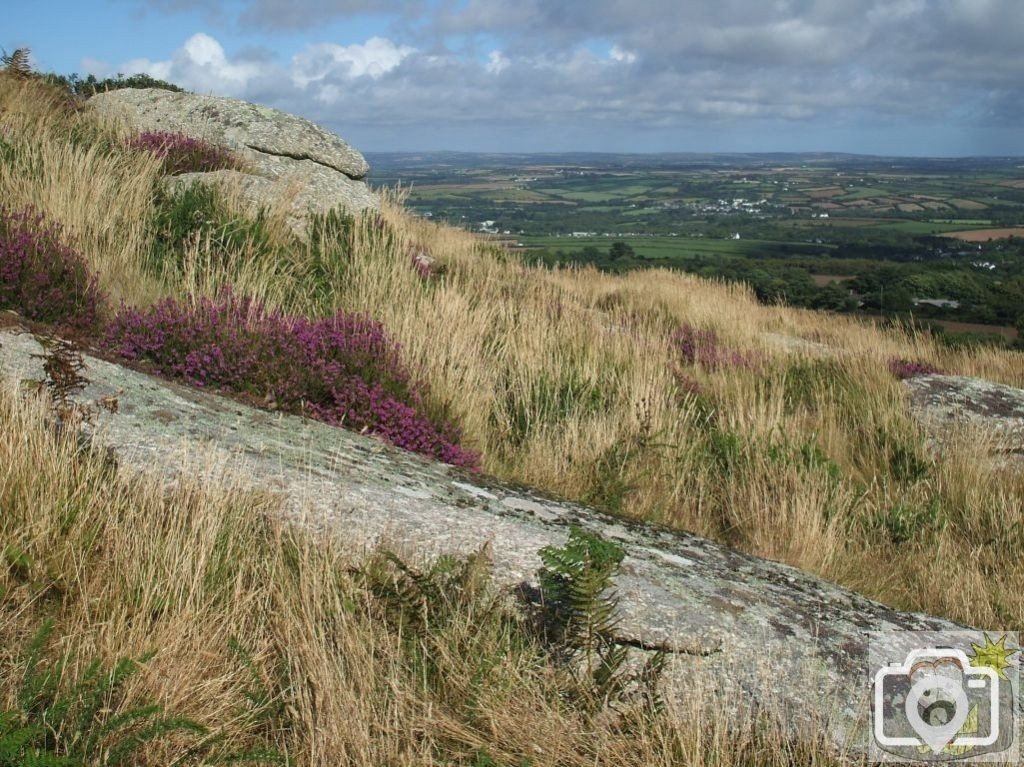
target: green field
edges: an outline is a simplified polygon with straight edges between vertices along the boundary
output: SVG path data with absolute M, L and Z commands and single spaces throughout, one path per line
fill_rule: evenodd
M 933 221 L 909 221 L 895 221 L 872 225 L 870 229 L 882 229 L 894 232 L 919 235 L 938 234 L 965 229 L 973 228 L 976 226 L 962 221 L 951 221 L 947 223 L 941 223 Z
M 1024 324 L 1024 245 L 1005 239 L 967 245 L 942 238 L 945 233 L 985 228 L 1008 230 L 1024 225 L 1024 169 L 1017 158 L 926 159 L 841 156 L 587 156 L 448 157 L 432 168 L 420 154 L 409 167 L 401 157 L 384 157 L 385 179 L 413 185 L 408 207 L 474 232 L 496 229 L 523 243 L 523 257 L 531 261 L 587 263 L 610 272 L 664 266 L 748 284 L 761 300 L 834 311 L 906 315 L 949 322 L 961 328 Z M 842 287 L 816 283 L 812 275 L 848 276 Z M 949 299 L 949 308 L 919 307 L 921 299 Z M 570 237 L 573 232 L 595 233 L 592 237 Z M 382 163 L 374 156 L 369 161 L 379 169 Z
M 887 191 L 875 188 L 855 188 L 844 194 L 833 198 L 838 201 L 853 201 L 865 199 L 869 199 L 886 196 Z
M 685 260 L 700 256 L 732 256 L 753 257 L 786 254 L 817 254 L 829 246 L 790 241 L 715 239 L 702 237 L 533 237 L 524 236 L 519 239 L 527 249 L 543 249 L 549 252 L 561 251 L 567 255 L 577 254 L 590 246 L 606 252 L 615 241 L 627 243 L 636 254 L 652 260 L 667 261 Z

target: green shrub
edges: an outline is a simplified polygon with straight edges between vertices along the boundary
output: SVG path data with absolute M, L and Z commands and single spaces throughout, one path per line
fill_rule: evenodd
M 589 485 L 582 498 L 585 503 L 612 514 L 622 514 L 627 496 L 637 488 L 637 482 L 630 475 L 630 465 L 638 453 L 633 445 L 624 442 L 613 444 L 603 452 L 595 463 L 591 473 Z
M 937 532 L 945 528 L 948 520 L 937 499 L 933 499 L 927 506 L 923 507 L 907 504 L 899 503 L 885 510 L 877 512 L 864 521 L 863 525 L 868 531 L 881 535 L 893 545 L 899 545 L 915 540 L 919 540 L 926 535 Z
M 834 483 L 839 481 L 841 470 L 813 438 L 796 446 L 788 444 L 770 445 L 767 450 L 768 457 L 773 461 L 781 464 L 795 466 L 805 472 L 822 472 Z
M 931 468 L 931 463 L 919 441 L 915 439 L 913 434 L 896 434 L 893 429 L 880 426 L 875 431 L 875 446 L 883 457 L 892 477 L 899 482 L 914 483 L 927 476 Z
M 538 573 L 543 604 L 542 627 L 546 640 L 553 645 L 557 658 L 572 675 L 575 684 L 568 691 L 573 702 L 584 710 L 598 710 L 612 702 L 620 702 L 629 687 L 637 685 L 643 687 L 642 707 L 660 708 L 657 686 L 666 658 L 662 651 L 654 653 L 639 672 L 630 672 L 625 666 L 629 649 L 615 637 L 619 621 L 618 598 L 612 590 L 613 580 L 625 556 L 624 550 L 615 542 L 573 525 L 564 547 L 548 546 L 539 552 L 544 566 Z
M 710 462 L 724 475 L 732 474 L 740 467 L 745 455 L 745 444 L 742 435 L 730 429 L 724 429 L 716 427 L 708 432 L 705 445 L 706 454 Z
M 802 359 L 785 369 L 783 382 L 785 403 L 788 413 L 803 408 L 817 410 L 820 406 L 830 407 L 840 400 L 849 400 L 854 398 L 858 388 L 845 369 L 838 362 L 828 359 Z
M 274 259 L 279 255 L 269 233 L 265 211 L 261 210 L 253 217 L 231 216 L 216 189 L 197 180 L 190 185 L 174 190 L 159 189 L 155 198 L 155 213 L 151 226 L 155 230 L 149 264 L 158 274 L 163 268 L 179 266 L 186 245 L 200 237 L 209 237 L 215 253 L 227 254 L 249 248 L 259 258 Z
M 597 413 L 609 405 L 609 396 L 600 382 L 583 377 L 575 367 L 567 367 L 558 375 L 543 372 L 526 380 L 522 378 L 513 381 L 513 371 L 506 371 L 503 381 L 504 395 L 500 403 L 504 423 L 506 444 L 519 448 L 541 429 L 556 427 L 573 415 L 587 416 Z M 499 417 L 496 413 L 491 420 L 495 428 L 499 428 Z
M 206 734 L 205 728 L 189 719 L 165 715 L 160 706 L 151 704 L 133 707 L 116 714 L 111 714 L 112 702 L 120 698 L 123 688 L 143 663 L 151 659 L 151 654 L 136 660 L 120 659 L 113 668 L 105 668 L 99 660 L 92 661 L 66 693 L 58 689 L 65 669 L 62 661 L 47 667 L 43 660 L 43 650 L 53 629 L 53 622 L 47 622 L 28 643 L 21 660 L 24 670 L 15 710 L 0 712 L 0 765 L 40 765 L 75 765 L 96 764 L 111 765 L 132 764 L 134 756 L 145 744 L 175 733 L 190 733 L 200 737 Z

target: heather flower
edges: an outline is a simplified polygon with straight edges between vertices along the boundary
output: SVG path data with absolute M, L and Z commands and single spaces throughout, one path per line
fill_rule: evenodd
M 917 376 L 943 373 L 940 369 L 925 362 L 910 360 L 902 358 L 893 358 L 889 360 L 888 367 L 891 373 L 898 378 L 902 380 Z
M 399 346 L 387 336 L 381 323 L 361 315 L 343 313 L 316 320 L 269 311 L 249 299 L 225 293 L 215 300 L 205 298 L 190 307 L 169 298 L 145 312 L 123 307 L 110 325 L 106 341 L 125 359 L 151 361 L 160 373 L 203 387 L 221 388 L 249 395 L 285 411 L 303 414 L 324 422 L 376 434 L 393 444 L 452 464 L 475 468 L 479 457 L 458 445 L 461 434 L 453 423 L 426 415 L 422 390 L 417 390 L 401 361 Z
M 13 309 L 30 319 L 82 330 L 94 329 L 102 298 L 96 276 L 91 274 L 82 255 L 62 242 L 60 227 L 46 223 L 43 215 L 30 209 L 14 212 L 0 206 L 0 308 Z
M 203 172 L 221 169 L 239 169 L 241 165 L 240 161 L 224 148 L 178 133 L 152 131 L 142 133 L 128 140 L 127 145 L 130 149 L 148 152 L 163 160 L 163 170 L 166 175 L 176 175 L 191 172 Z

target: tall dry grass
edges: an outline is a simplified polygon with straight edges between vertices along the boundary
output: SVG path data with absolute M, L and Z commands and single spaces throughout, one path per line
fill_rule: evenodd
M 356 252 L 358 283 L 339 287 L 337 304 L 375 311 L 398 336 L 431 383 L 453 403 L 491 471 L 638 516 L 693 530 L 840 581 L 902 607 L 935 612 L 978 624 L 1014 628 L 1024 624 L 1023 572 L 1012 555 L 1024 500 L 1020 473 L 987 461 L 977 442 L 953 442 L 940 458 L 927 453 L 924 433 L 908 412 L 905 391 L 886 369 L 894 356 L 925 360 L 947 371 L 1024 386 L 1024 354 L 987 348 L 956 352 L 939 346 L 931 337 L 786 307 L 760 306 L 746 289 L 659 270 L 610 277 L 588 269 L 544 270 L 501 259 L 468 235 L 438 228 L 391 210 L 390 219 L 402 242 L 424 243 L 444 260 L 450 272 L 439 284 L 424 288 L 406 268 L 400 251 L 383 263 L 379 251 Z M 686 369 L 703 389 L 697 397 L 681 392 L 673 374 L 679 360 L 668 339 L 672 329 L 683 323 L 716 329 L 723 343 L 760 361 L 752 368 Z M 810 343 L 779 346 L 777 335 Z
M 122 300 L 153 300 L 160 292 L 154 280 L 140 269 L 140 258 L 149 248 L 147 227 L 159 165 L 152 157 L 122 149 L 125 127 L 108 121 L 100 122 L 89 113 L 74 110 L 53 91 L 29 80 L 0 76 L 0 139 L 4 145 L 3 161 L 0 165 L 0 201 L 15 210 L 29 205 L 64 227 L 69 244 L 85 252 L 100 276 L 101 285 L 116 305 Z
M 149 742 L 131 761 L 137 765 L 215 763 L 234 754 L 272 749 L 295 765 L 580 765 L 820 765 L 836 763 L 815 739 L 794 740 L 769 713 L 722 716 L 725 705 L 711 694 L 672 704 L 664 714 L 636 720 L 606 712 L 594 717 L 565 699 L 566 675 L 551 662 L 487 583 L 485 557 L 466 581 L 466 591 L 417 604 L 402 618 L 386 595 L 401 572 L 345 550 L 336 539 L 313 539 L 279 521 L 274 499 L 234 491 L 230 476 L 202 488 L 183 478 L 174 483 L 121 475 L 100 456 L 83 453 L 73 437 L 55 435 L 46 403 L 5 386 L 0 397 L 0 535 L 8 562 L 16 551 L 18 566 L 0 567 L 0 712 L 14 710 L 25 667 L 22 651 L 45 619 L 55 620 L 54 638 L 42 655 L 45 669 L 66 660 L 61 686 L 66 692 L 94 658 L 108 664 L 156 650 L 122 694 L 108 697 L 98 727 L 135 706 L 153 703 L 207 726 L 212 747 L 189 756 L 198 739 L 178 734 Z M 55 733 L 58 754 L 75 733 Z
M 113 150 L 100 152 L 103 141 L 68 141 L 75 130 L 93 136 L 123 129 L 93 124 L 87 112 L 63 116 L 23 87 L 2 89 L 4 135 L 18 163 L 0 171 L 0 189 L 13 200 L 38 204 L 68 228 L 115 297 L 144 305 L 160 294 L 192 299 L 231 286 L 289 311 L 321 315 L 339 310 L 369 312 L 401 343 L 407 361 L 429 387 L 432 407 L 448 410 L 462 425 L 468 445 L 482 452 L 484 470 L 622 513 L 701 533 L 757 554 L 792 563 L 901 607 L 933 612 L 985 626 L 1015 628 L 1024 623 L 1024 567 L 1015 556 L 1023 498 L 1019 473 L 989 466 L 967 440 L 953 444 L 940 457 L 927 453 L 924 433 L 909 414 L 903 388 L 886 370 L 891 357 L 915 358 L 956 373 L 1024 386 L 1024 354 L 987 348 L 955 351 L 941 347 L 930 336 L 787 307 L 759 305 L 748 289 L 661 269 L 614 276 L 587 269 L 546 269 L 525 264 L 463 232 L 410 217 L 395 200 L 383 205 L 384 229 L 367 217 L 353 231 L 315 248 L 292 237 L 285 225 L 286 200 L 268 214 L 268 247 L 249 243 L 225 251 L 211 236 L 187 244 L 176 266 L 155 272 L 148 263 L 154 163 Z M 682 364 L 670 336 L 682 324 L 714 329 L 722 346 L 744 353 L 751 365 L 713 367 Z M 425 280 L 409 262 L 413 248 L 429 250 L 445 273 Z M 248 215 L 236 189 L 221 192 L 238 216 Z
M 1014 628 L 1024 623 L 1024 571 L 1008 553 L 1017 545 L 1022 499 L 1020 474 L 988 463 L 971 442 L 954 443 L 938 458 L 925 449 L 926 436 L 908 411 L 905 392 L 886 367 L 894 356 L 925 360 L 949 371 L 1024 385 L 1024 354 L 986 349 L 953 353 L 927 336 L 785 307 L 760 306 L 747 289 L 660 270 L 611 277 L 589 269 L 548 270 L 530 267 L 486 248 L 472 236 L 410 218 L 401 209 L 387 208 L 397 245 L 385 250 L 365 231 L 347 254 L 343 281 L 309 310 L 354 309 L 373 312 L 399 338 L 408 358 L 464 424 L 470 444 L 482 449 L 486 470 L 617 511 L 705 534 L 754 553 L 794 564 L 901 607 L 937 613 L 978 625 Z M 683 366 L 701 393 L 681 391 L 670 334 L 680 324 L 714 328 L 724 344 L 756 361 L 750 368 Z M 406 261 L 410 242 L 430 249 L 448 270 L 442 279 L 424 283 Z

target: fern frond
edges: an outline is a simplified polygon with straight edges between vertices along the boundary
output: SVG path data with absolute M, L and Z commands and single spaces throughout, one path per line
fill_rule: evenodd
M 29 76 L 32 72 L 29 47 L 16 48 L 10 55 L 5 53 L 0 56 L 0 63 L 2 63 L 6 71 L 19 76 Z
M 205 735 L 207 731 L 205 727 L 189 719 L 182 717 L 165 717 L 155 721 L 146 727 L 120 739 L 109 751 L 105 764 L 115 767 L 124 763 L 124 760 L 133 755 L 139 748 L 152 741 L 172 732 L 190 732 L 200 735 Z
M 100 738 L 102 727 L 97 726 L 102 711 L 110 696 L 117 692 L 123 682 L 136 672 L 136 662 L 128 658 L 121 658 L 107 675 L 101 675 L 99 661 L 94 661 L 89 667 L 80 684 L 75 687 L 79 705 L 75 733 L 88 733 L 83 753 L 91 754 Z
M 630 676 L 625 670 L 625 663 L 628 657 L 628 650 L 624 645 L 610 644 L 599 653 L 597 661 L 590 675 L 595 702 L 604 705 L 610 701 L 620 697 L 631 680 Z
M 54 628 L 54 622 L 50 618 L 40 628 L 28 643 L 22 656 L 25 668 L 18 696 L 18 703 L 23 712 L 29 713 L 44 707 L 53 699 L 60 676 L 60 668 L 49 670 L 40 668 L 40 661 L 43 649 Z

